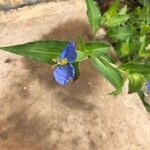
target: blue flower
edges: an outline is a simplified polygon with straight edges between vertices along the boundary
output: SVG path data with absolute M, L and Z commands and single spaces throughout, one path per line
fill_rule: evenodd
M 147 92 L 150 92 L 150 82 L 147 82 L 146 87 Z
M 69 42 L 65 48 L 63 50 L 59 57 L 59 60 L 58 60 L 56 68 L 55 68 L 53 73 L 56 81 L 60 84 L 63 85 L 67 85 L 69 81 L 74 79 L 75 74 L 75 70 L 72 64 L 75 60 L 77 56 L 76 50 L 75 48 L 75 44 L 73 42 Z

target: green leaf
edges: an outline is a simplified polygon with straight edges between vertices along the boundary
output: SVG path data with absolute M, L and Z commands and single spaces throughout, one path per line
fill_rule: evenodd
M 145 50 L 145 38 L 146 40 L 145 36 L 141 37 L 140 38 L 141 47 L 139 51 L 139 56 L 142 56 Z
M 119 15 L 126 15 L 127 11 L 127 5 L 126 5 L 119 11 Z
M 129 54 L 130 53 L 129 42 L 129 38 L 128 38 L 125 43 L 123 43 L 121 48 L 122 56 L 125 56 Z
M 140 40 L 141 46 L 138 54 L 140 58 L 141 57 L 148 58 L 150 57 L 150 52 L 149 47 L 147 50 L 147 46 L 150 44 L 149 40 L 147 44 L 146 40 L 146 36 L 142 36 L 141 38 L 140 36 Z
M 85 44 L 81 36 L 79 34 L 77 41 L 77 57 L 76 62 L 79 62 L 84 60 L 88 58 L 88 54 L 86 53 Z
M 136 32 L 132 29 L 126 26 L 124 27 L 119 27 L 109 28 L 107 35 L 110 37 L 115 41 L 124 41 L 135 33 Z
M 147 6 L 145 7 L 150 6 L 150 0 L 144 0 L 144 6 Z
M 114 94 L 115 95 L 119 93 L 118 91 L 120 91 L 121 92 L 123 84 L 123 80 L 122 76 L 116 66 L 115 68 L 113 63 L 112 65 L 109 61 L 108 62 L 105 58 L 101 57 L 99 59 L 94 57 L 92 59 L 93 64 L 98 71 L 107 78 L 110 82 L 116 89 L 116 91 L 111 94 Z
M 86 52 L 82 51 L 79 51 L 78 49 L 77 53 L 77 57 L 76 62 L 80 62 L 87 59 L 88 58 L 88 54 Z
M 129 83 L 129 89 L 128 93 L 130 94 L 138 91 L 141 90 L 142 87 L 144 82 L 144 76 L 140 74 L 136 73 L 132 74 L 130 74 L 128 75 Z
M 101 14 L 97 5 L 95 1 L 96 0 L 86 0 L 87 8 L 87 13 L 89 21 L 91 25 L 93 31 L 95 32 L 99 29 L 101 21 Z
M 127 15 L 120 15 L 112 17 L 105 22 L 104 25 L 111 27 L 114 27 L 122 24 L 126 22 L 129 18 L 129 16 Z
M 143 92 L 143 91 L 140 90 L 137 92 L 143 103 L 147 111 L 150 112 L 150 105 L 144 101 L 145 96 Z
M 80 35 L 78 35 L 77 42 L 77 50 L 81 51 L 85 51 L 84 41 Z
M 93 42 L 87 43 L 85 45 L 86 52 L 89 56 L 98 57 L 107 53 L 110 48 L 110 45 L 106 43 L 102 42 L 98 42 L 94 41 Z
M 35 41 L 37 42 L 32 42 L 20 45 L 11 46 L 7 47 L 1 47 L 0 49 L 13 53 L 24 56 L 31 59 L 41 62 L 49 64 L 54 64 L 53 60 L 58 57 L 60 53 L 66 45 L 68 43 L 64 41 Z
M 107 20 L 112 19 L 110 18 L 116 16 L 119 8 L 120 0 L 115 0 L 115 2 L 114 3 L 104 15 L 104 17 L 105 15 Z
M 125 63 L 127 64 L 122 64 L 118 67 L 121 69 L 131 74 L 134 73 L 142 74 L 146 79 L 150 80 L 150 64 L 146 63 Z
M 147 20 L 147 25 L 150 25 L 150 0 L 149 3 L 147 6 L 148 6 L 147 9 L 147 19 L 146 22 Z
M 150 112 L 150 105 L 144 101 L 143 102 L 143 103 L 147 111 Z
M 144 36 L 146 34 L 150 33 L 150 25 L 148 25 L 144 23 L 143 22 L 141 26 L 140 29 L 141 27 L 140 34 Z

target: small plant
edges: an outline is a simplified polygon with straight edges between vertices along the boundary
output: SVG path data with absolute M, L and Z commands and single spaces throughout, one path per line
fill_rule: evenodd
M 74 80 L 78 78 L 80 62 L 81 62 L 87 59 L 90 59 L 95 68 L 108 79 L 115 89 L 111 94 L 118 95 L 122 90 L 124 84 L 126 80 L 129 80 L 129 88 L 128 93 L 130 94 L 136 92 L 138 93 L 146 108 L 150 111 L 150 107 L 144 100 L 145 96 L 150 93 L 150 0 L 141 0 L 138 2 L 140 5 L 129 11 L 127 5 L 120 5 L 120 0 L 115 0 L 113 4 L 107 11 L 102 14 L 95 0 L 86 0 L 87 8 L 87 13 L 89 20 L 93 33 L 93 41 L 89 42 L 84 41 L 81 36 L 79 36 L 75 46 L 74 42 L 58 41 L 39 41 L 28 43 L 22 45 L 18 45 L 7 47 L 1 47 L 1 49 L 7 51 L 24 56 L 43 63 L 46 63 L 54 67 L 54 76 L 56 81 L 60 84 L 64 86 L 68 84 L 70 80 Z M 98 31 L 101 30 L 105 31 L 105 37 L 100 39 L 96 36 Z M 114 60 L 110 53 L 111 50 L 113 50 L 118 60 L 117 62 Z

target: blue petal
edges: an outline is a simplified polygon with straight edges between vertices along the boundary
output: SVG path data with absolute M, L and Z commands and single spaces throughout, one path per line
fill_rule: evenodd
M 76 50 L 74 42 L 69 42 L 62 52 L 60 56 L 60 59 L 65 59 L 66 57 L 69 63 L 70 63 L 74 62 L 77 56 Z
M 63 85 L 67 85 L 69 81 L 69 80 L 73 80 L 73 79 L 75 75 L 74 67 L 70 64 L 68 64 L 64 66 L 57 66 L 54 71 L 53 73 L 56 81 L 60 84 Z
M 146 86 L 148 92 L 150 92 L 150 82 L 148 82 Z
M 66 67 L 67 65 L 69 76 L 70 74 L 70 80 L 73 80 L 75 76 L 75 70 L 72 64 L 67 64 Z

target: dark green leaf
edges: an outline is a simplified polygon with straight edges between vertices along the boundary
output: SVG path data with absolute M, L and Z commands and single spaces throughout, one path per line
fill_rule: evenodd
M 145 96 L 143 92 L 143 91 L 140 90 L 137 92 L 143 103 L 146 109 L 146 110 L 150 112 L 150 105 L 144 101 Z
M 89 21 L 94 32 L 95 32 L 99 29 L 101 20 L 101 14 L 97 5 L 95 1 L 96 0 L 86 0 L 87 8 L 87 16 L 88 14 Z
M 143 102 L 143 103 L 147 111 L 150 112 L 150 105 L 144 101 Z
M 150 0 L 144 0 L 144 6 L 147 6 L 145 7 L 150 6 Z
M 93 64 L 98 71 L 107 78 L 110 82 L 116 89 L 116 90 L 121 92 L 121 91 L 123 84 L 123 80 L 122 76 L 116 66 L 115 68 L 114 65 L 107 61 L 105 58 L 101 57 L 99 59 L 97 58 L 92 58 L 92 60 Z M 118 92 L 114 92 L 111 94 L 118 94 Z
M 136 73 L 132 74 L 130 74 L 128 75 L 129 83 L 129 89 L 128 93 L 130 94 L 138 91 L 142 88 L 144 82 L 144 78 L 143 75 Z
M 30 58 L 37 61 L 50 64 L 54 64 L 53 59 L 57 58 L 60 54 L 60 53 L 66 45 L 68 43 L 64 41 L 37 41 L 35 42 L 27 43 L 25 44 L 12 46 L 6 47 L 1 47 L 0 49 L 13 53 L 24 56 L 28 58 Z

